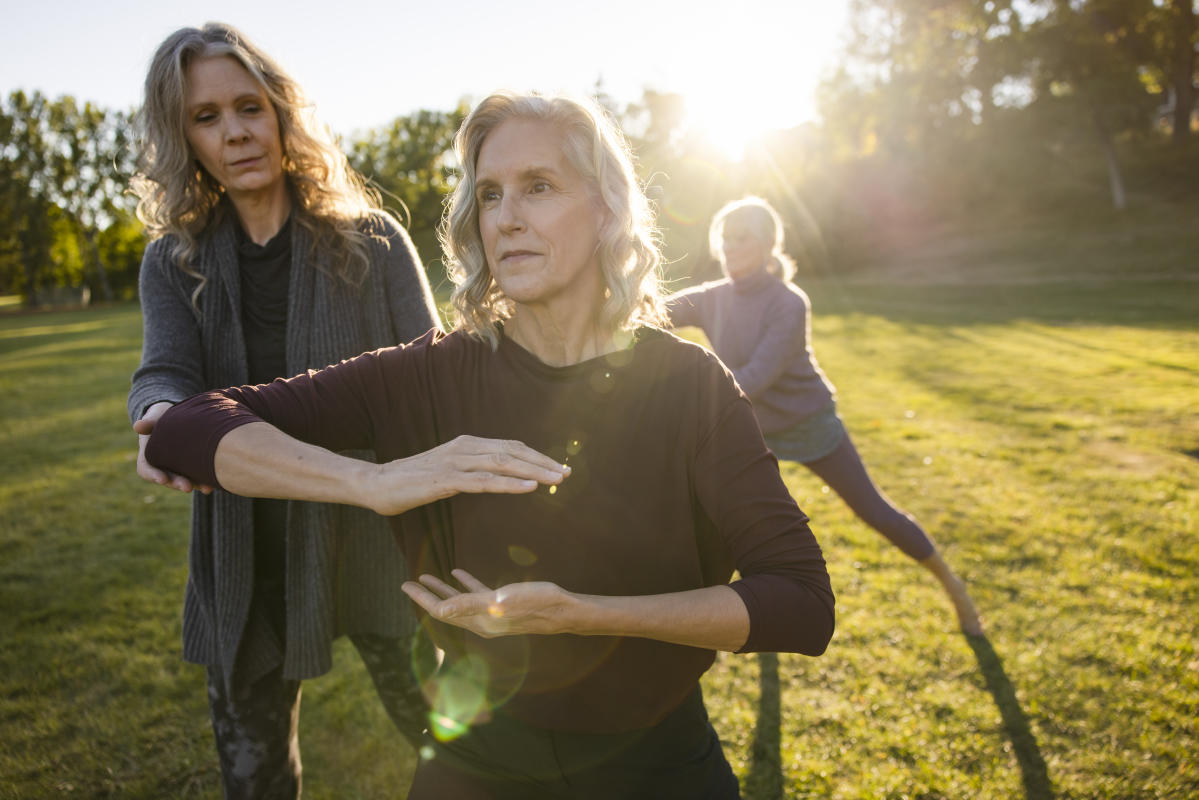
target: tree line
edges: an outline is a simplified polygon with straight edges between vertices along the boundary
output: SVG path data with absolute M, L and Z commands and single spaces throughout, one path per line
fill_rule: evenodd
M 1199 201 L 1199 160 L 1195 139 L 1197 40 L 1195 0 L 851 0 L 851 34 L 844 52 L 819 87 L 820 122 L 764 134 L 738 163 L 719 153 L 687 118 L 686 97 L 647 89 L 637 101 L 621 105 L 596 85 L 594 95 L 621 124 L 636 150 L 642 177 L 658 208 L 669 277 L 713 275 L 706 244 L 706 220 L 725 201 L 746 193 L 764 194 L 784 213 L 793 254 L 808 273 L 845 268 L 933 224 L 976 218 L 1014 208 L 1026 214 L 1063 208 L 1120 210 L 1146 195 L 1168 202 Z M 51 301 L 59 287 L 87 287 L 94 299 L 132 298 L 144 240 L 128 185 L 132 172 L 132 112 L 98 108 L 87 102 L 15 91 L 0 106 L 0 293 L 20 293 L 29 306 Z M 449 146 L 466 107 L 417 111 L 343 142 L 351 164 L 375 183 L 386 203 L 409 227 L 435 286 L 445 285 L 435 230 L 455 176 Z

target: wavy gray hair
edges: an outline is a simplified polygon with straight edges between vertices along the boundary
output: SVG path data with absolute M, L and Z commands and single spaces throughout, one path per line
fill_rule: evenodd
M 615 332 L 644 324 L 662 325 L 665 319 L 658 273 L 661 257 L 652 210 L 634 170 L 631 152 L 623 134 L 602 110 L 590 101 L 558 95 L 498 93 L 483 99 L 466 118 L 455 137 L 454 148 L 462 174 L 450 198 L 439 232 L 447 260 L 448 271 L 455 287 L 450 298 L 458 316 L 456 326 L 490 342 L 493 347 L 499 345 L 496 324 L 510 317 L 514 307 L 495 281 L 488 267 L 481 238 L 476 190 L 476 166 L 482 146 L 488 135 L 508 119 L 530 119 L 551 123 L 561 131 L 563 151 L 569 162 L 588 182 L 609 213 L 609 220 L 601 227 L 597 252 L 606 288 L 600 323 Z
M 727 204 L 716 213 L 709 227 L 709 245 L 713 256 L 725 267 L 725 259 L 723 249 L 723 232 L 726 225 L 731 222 L 744 226 L 763 244 L 771 247 L 771 258 L 767 265 L 768 270 L 778 275 L 785 281 L 790 280 L 796 271 L 795 263 L 784 251 L 784 229 L 781 217 L 767 200 L 756 196 L 747 196 Z

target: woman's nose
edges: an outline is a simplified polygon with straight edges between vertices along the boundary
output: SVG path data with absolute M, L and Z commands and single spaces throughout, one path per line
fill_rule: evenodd
M 523 217 L 518 201 L 509 195 L 505 194 L 501 199 L 497 223 L 502 230 L 519 230 L 524 228 Z
M 248 128 L 236 115 L 232 115 L 226 118 L 225 129 L 225 137 L 227 141 L 232 142 L 244 141 L 248 136 Z

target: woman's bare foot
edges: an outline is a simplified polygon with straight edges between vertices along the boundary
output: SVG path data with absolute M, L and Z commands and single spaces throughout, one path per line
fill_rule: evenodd
M 918 562 L 935 575 L 951 599 L 962 631 L 968 635 L 975 636 L 983 635 L 984 631 L 980 617 L 963 581 L 944 562 L 939 553 L 935 553 Z

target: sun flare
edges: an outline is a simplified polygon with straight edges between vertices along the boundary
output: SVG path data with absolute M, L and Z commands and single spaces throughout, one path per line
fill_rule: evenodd
M 725 76 L 723 81 L 706 81 L 684 93 L 686 105 L 686 125 L 689 133 L 708 142 L 715 152 L 730 162 L 741 162 L 750 148 L 768 133 L 793 127 L 796 123 L 796 104 L 810 104 L 809 100 L 797 98 L 773 82 L 734 81 Z

